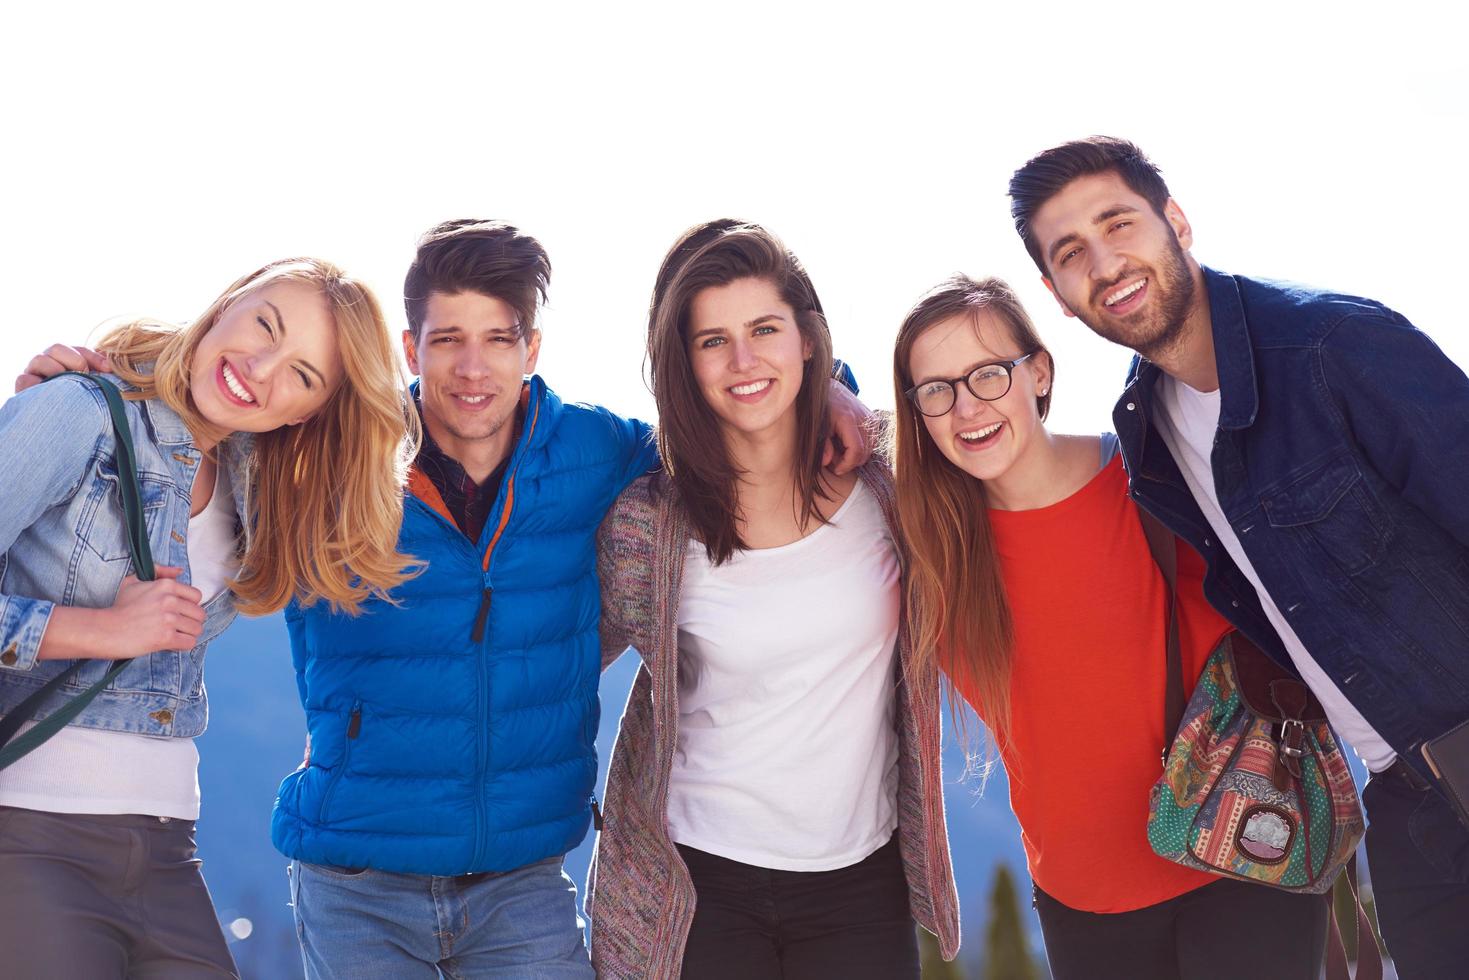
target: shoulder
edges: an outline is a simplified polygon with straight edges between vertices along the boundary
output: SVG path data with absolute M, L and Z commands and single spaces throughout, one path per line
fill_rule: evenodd
M 567 452 L 611 457 L 623 454 L 631 444 L 650 438 L 651 428 L 644 423 L 623 417 L 600 405 L 564 402 L 537 378 L 532 381 L 532 401 L 531 410 L 535 412 L 534 431 L 527 433 L 532 445 L 539 445 L 555 452 Z
M 1354 321 L 1379 323 L 1398 329 L 1413 329 L 1406 319 L 1382 303 L 1369 298 L 1289 281 L 1237 276 L 1228 276 L 1237 286 L 1248 323 L 1252 342 L 1256 348 L 1313 346 L 1323 343 L 1343 324 Z
M 34 386 L 11 397 L 5 404 L 5 408 L 13 412 L 41 415 L 62 414 L 68 422 L 73 423 L 95 420 L 100 427 L 110 419 L 105 397 L 97 379 L 67 373 Z M 105 376 L 104 384 L 109 381 L 118 387 L 121 383 L 110 376 Z
M 655 526 L 660 517 L 664 502 L 671 492 L 668 480 L 662 472 L 655 472 L 636 479 L 620 494 L 609 512 L 603 528 L 615 532 L 633 532 L 650 529 Z

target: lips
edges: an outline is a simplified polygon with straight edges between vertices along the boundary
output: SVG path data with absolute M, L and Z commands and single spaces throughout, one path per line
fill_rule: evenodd
M 476 412 L 484 410 L 494 401 L 495 394 L 487 392 L 456 392 L 451 394 L 454 404 L 462 410 Z
M 1004 429 L 1005 422 L 1000 421 L 973 428 L 957 434 L 955 440 L 957 444 L 961 449 L 972 452 L 981 450 L 995 444 Z
M 763 378 L 730 386 L 726 389 L 733 398 L 743 403 L 752 403 L 760 400 L 770 391 L 773 385 L 773 378 Z
M 1146 276 L 1126 279 L 1117 286 L 1111 288 L 1103 295 L 1101 305 L 1108 313 L 1118 316 L 1124 316 L 1138 309 L 1144 301 L 1149 291 L 1150 280 Z
M 233 366 L 225 359 L 221 358 L 215 374 L 216 383 L 224 398 L 230 404 L 243 408 L 258 408 L 258 401 L 253 391 L 245 384 Z

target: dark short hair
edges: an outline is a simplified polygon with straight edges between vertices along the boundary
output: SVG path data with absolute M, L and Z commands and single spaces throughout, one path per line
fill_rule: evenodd
M 1092 136 L 1048 149 L 1029 160 L 1012 175 L 1008 189 L 1015 226 L 1033 260 L 1043 275 L 1050 275 L 1031 225 L 1035 213 L 1074 179 L 1111 171 L 1116 173 L 1132 191 L 1145 198 L 1161 218 L 1171 195 L 1158 167 L 1133 142 L 1108 136 Z
M 404 281 L 404 300 L 409 329 L 418 336 L 430 294 L 436 292 L 448 295 L 471 292 L 500 299 L 514 310 L 522 333 L 534 329 L 537 306 L 546 300 L 551 270 L 548 254 L 539 241 L 506 222 L 476 219 L 454 219 L 438 224 L 420 237 L 415 255 Z

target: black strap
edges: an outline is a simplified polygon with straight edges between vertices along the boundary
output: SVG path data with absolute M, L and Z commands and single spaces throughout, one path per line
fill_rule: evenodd
M 16 735 L 22 724 L 31 718 L 44 702 L 88 661 L 78 659 L 0 719 L 0 769 L 4 769 L 52 737 L 89 705 L 102 690 L 118 676 L 131 660 L 116 660 L 101 679 L 65 703 L 22 735 Z M 107 403 L 115 434 L 118 482 L 126 523 L 130 553 L 135 574 L 140 580 L 151 581 L 156 575 L 141 504 L 141 493 L 136 470 L 136 455 L 130 428 L 120 393 L 116 387 L 102 378 L 77 372 L 65 372 L 54 377 L 73 375 L 87 378 L 99 387 Z
M 1177 606 L 1177 549 L 1175 535 L 1155 517 L 1138 505 L 1137 511 L 1151 553 L 1163 576 L 1167 592 L 1168 611 L 1167 616 L 1166 683 L 1164 707 L 1164 744 L 1162 752 L 1165 761 L 1182 719 L 1185 708 Z

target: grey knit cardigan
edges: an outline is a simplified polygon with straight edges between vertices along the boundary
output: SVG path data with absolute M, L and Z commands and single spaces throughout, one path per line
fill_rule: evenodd
M 586 909 L 591 921 L 591 953 L 597 976 L 609 980 L 664 980 L 678 977 L 697 898 L 687 869 L 668 835 L 666 814 L 671 770 L 678 736 L 677 617 L 684 558 L 691 535 L 689 522 L 667 478 L 655 473 L 631 484 L 619 498 L 600 529 L 598 566 L 602 598 L 601 630 L 604 668 L 632 645 L 643 658 L 628 700 L 611 758 L 602 829 L 587 882 Z M 952 960 L 959 948 L 959 911 L 946 832 L 940 762 L 941 731 L 939 681 L 936 667 L 915 671 L 906 630 L 899 631 L 897 700 L 899 733 L 898 835 L 914 920 L 937 936 L 943 958 Z M 860 469 L 862 481 L 880 503 L 886 522 L 897 540 L 896 508 L 891 476 L 885 465 L 875 460 Z

